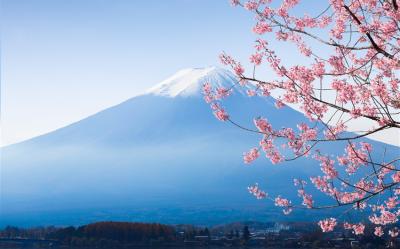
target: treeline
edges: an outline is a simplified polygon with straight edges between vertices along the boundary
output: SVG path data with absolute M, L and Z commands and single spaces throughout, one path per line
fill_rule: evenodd
M 119 222 L 100 222 L 74 228 L 76 227 L 67 227 L 58 230 L 48 236 L 49 239 L 56 239 L 65 243 L 72 244 L 92 244 L 92 242 L 103 242 L 131 243 L 141 243 L 145 244 L 149 242 L 169 242 L 176 240 L 176 233 L 174 227 L 155 223 L 151 224 L 143 223 Z
M 1 230 L 0 231 L 0 238 L 23 238 L 40 239 L 44 239 L 48 237 L 51 234 L 55 233 L 59 228 L 57 228 L 53 226 L 45 227 L 25 228 L 21 228 L 13 226 L 8 226 Z
M 99 222 L 77 227 L 53 227 L 21 228 L 9 226 L 0 231 L 0 248 L 4 248 L 1 243 L 10 243 L 7 239 L 32 239 L 40 240 L 32 243 L 49 243 L 73 247 L 120 248 L 128 246 L 154 247 L 177 247 L 184 246 L 193 247 L 213 245 L 218 246 L 237 246 L 244 245 L 256 247 L 261 246 L 270 246 L 278 248 L 288 247 L 293 248 L 331 248 L 335 247 L 344 248 L 350 248 L 350 241 L 356 241 L 361 245 L 370 245 L 364 248 L 381 248 L 387 245 L 394 245 L 396 241 L 386 235 L 380 238 L 373 235 L 374 230 L 373 226 L 366 226 L 364 235 L 355 236 L 350 230 L 338 229 L 333 233 L 323 233 L 314 223 L 296 223 L 284 224 L 284 228 L 278 232 L 265 233 L 266 227 L 258 226 L 257 229 L 250 228 L 244 223 L 238 223 L 233 225 L 219 226 L 209 228 L 190 225 L 178 225 L 172 226 L 155 223 L 111 222 Z
M 98 222 L 82 226 L 76 227 L 71 226 L 62 228 L 49 227 L 43 228 L 34 228 L 26 229 L 14 227 L 6 227 L 4 230 L 0 231 L 0 237 L 5 238 L 19 238 L 50 239 L 59 241 L 61 244 L 73 246 L 115 246 L 125 244 L 139 244 L 143 245 L 152 244 L 163 244 L 176 241 L 177 238 L 175 229 L 171 226 L 154 223 L 150 224 L 146 223 L 118 222 Z

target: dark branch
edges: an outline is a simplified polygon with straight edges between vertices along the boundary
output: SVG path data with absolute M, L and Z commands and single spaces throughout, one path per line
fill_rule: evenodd
M 393 55 L 390 54 L 378 46 L 374 40 L 369 32 L 367 32 L 366 35 L 374 49 L 378 52 L 384 55 L 384 56 L 389 58 L 392 59 L 394 58 Z M 348 6 L 344 5 L 344 7 L 346 10 L 352 17 L 358 25 L 362 25 L 361 21 L 358 18 L 350 9 Z

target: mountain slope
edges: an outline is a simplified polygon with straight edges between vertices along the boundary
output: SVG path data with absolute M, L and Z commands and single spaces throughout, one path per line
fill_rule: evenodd
M 215 119 L 208 105 L 203 101 L 200 91 L 202 84 L 207 81 L 215 85 L 229 87 L 235 83 L 234 76 L 227 71 L 217 68 L 183 70 L 141 95 L 54 132 L 2 149 L 1 214 L 0 225 L 11 224 L 75 224 L 107 219 L 121 219 L 165 222 L 170 223 L 221 223 L 243 219 L 286 219 L 282 216 L 276 216 L 280 211 L 273 208 L 271 203 L 256 201 L 245 191 L 248 185 L 257 182 L 269 189 L 272 195 L 280 193 L 295 197 L 295 192 L 292 186 L 292 177 L 306 177 L 320 172 L 316 162 L 304 159 L 282 165 L 271 165 L 267 159 L 259 159 L 254 165 L 247 167 L 242 162 L 242 153 L 258 143 L 259 137 Z M 301 114 L 289 108 L 277 111 L 274 107 L 272 99 L 248 98 L 243 91 L 238 91 L 224 103 L 232 117 L 245 126 L 251 126 L 253 116 L 266 116 L 274 126 L 292 126 L 305 120 Z M 333 153 L 341 153 L 340 143 L 328 148 Z

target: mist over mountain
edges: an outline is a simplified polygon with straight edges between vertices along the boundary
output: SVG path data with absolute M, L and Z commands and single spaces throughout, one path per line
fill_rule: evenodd
M 206 81 L 215 86 L 230 87 L 235 84 L 235 77 L 228 71 L 214 67 L 182 70 L 140 95 L 56 131 L 13 145 L 2 148 L 1 169 L 1 212 L 0 226 L 11 225 L 81 224 L 101 220 L 119 220 L 152 221 L 171 223 L 215 224 L 241 220 L 308 219 L 317 218 L 311 213 L 307 216 L 300 211 L 287 218 L 270 201 L 258 201 L 247 193 L 247 186 L 257 182 L 273 196 L 278 194 L 295 197 L 296 191 L 292 183 L 292 177 L 307 178 L 320 173 L 318 162 L 307 158 L 272 166 L 268 159 L 260 158 L 250 166 L 243 164 L 242 153 L 258 144 L 260 137 L 223 122 L 217 121 L 202 97 L 201 87 Z M 264 116 L 276 127 L 292 127 L 301 122 L 307 122 L 302 114 L 288 107 L 278 110 L 274 106 L 274 98 L 248 97 L 243 89 L 239 89 L 223 103 L 233 119 L 245 126 L 253 127 L 252 119 L 257 116 Z M 321 146 L 334 154 L 341 154 L 343 149 L 340 142 Z M 371 142 L 378 152 L 387 146 L 389 153 L 395 153 L 397 148 L 377 142 Z

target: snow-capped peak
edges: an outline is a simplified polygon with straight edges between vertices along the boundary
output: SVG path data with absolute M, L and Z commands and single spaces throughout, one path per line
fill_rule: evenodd
M 184 69 L 179 71 L 170 77 L 151 88 L 145 93 L 169 97 L 174 97 L 178 96 L 185 97 L 197 95 L 201 94 L 203 84 L 208 82 L 214 87 L 223 87 L 228 88 L 233 86 L 237 80 L 233 74 L 229 71 L 221 68 L 215 67 L 209 67 L 205 68 L 194 68 Z

